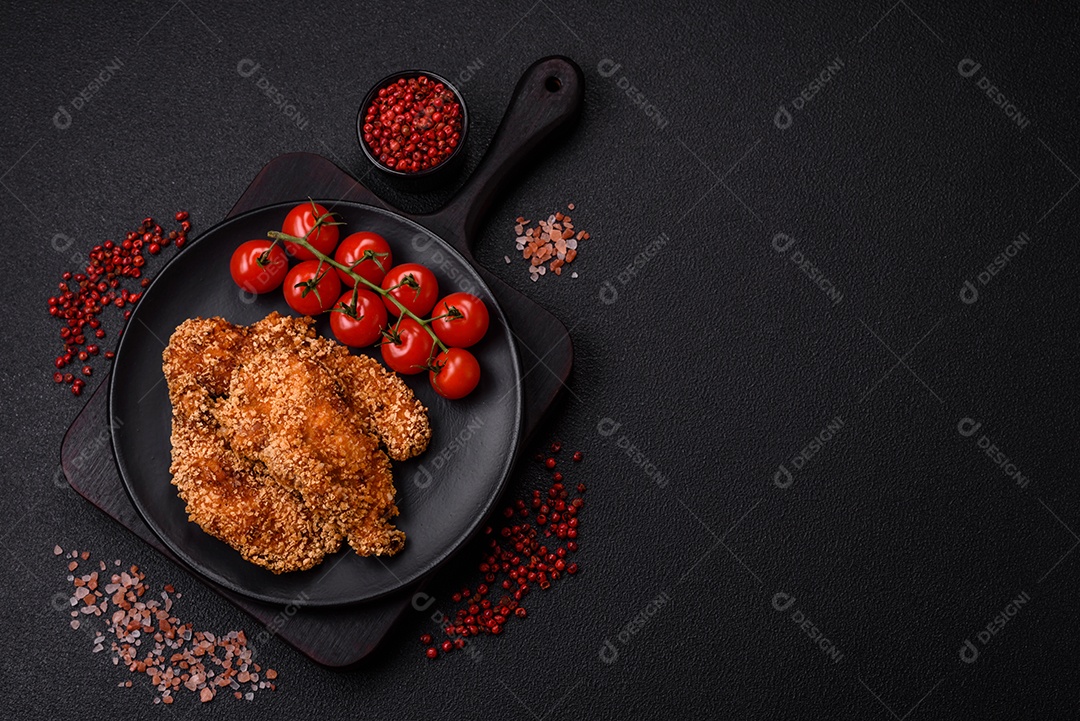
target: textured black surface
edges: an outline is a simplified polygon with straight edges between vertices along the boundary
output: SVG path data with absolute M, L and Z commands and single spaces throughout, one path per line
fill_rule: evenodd
M 657 716 L 674 707 L 691 716 L 890 718 L 1073 717 L 1078 708 L 1076 439 L 1077 283 L 1076 19 L 1046 5 L 945 8 L 909 0 L 837 7 L 664 4 L 661 10 L 542 3 L 480 4 L 449 14 L 429 6 L 312 8 L 277 3 L 246 12 L 186 1 L 135 6 L 104 5 L 61 16 L 54 8 L 7 10 L 1 26 L 6 104 L 0 146 L 6 273 L 3 474 L 5 651 L 0 709 L 6 716 L 61 718 L 78 713 L 266 716 L 505 717 Z M 367 84 L 402 66 L 429 67 L 458 81 L 472 113 L 469 165 L 476 162 L 522 69 L 549 52 L 570 55 L 586 70 L 586 111 L 575 134 L 499 202 L 479 244 L 477 259 L 565 320 L 577 351 L 566 402 L 550 430 L 588 454 L 574 476 L 589 485 L 579 577 L 533 600 L 529 619 L 480 644 L 481 658 L 421 659 L 416 636 L 433 628 L 429 613 L 408 613 L 381 649 L 354 671 L 324 671 L 273 640 L 261 648 L 282 671 L 281 689 L 249 703 L 151 707 L 145 691 L 116 689 L 124 675 L 71 630 L 49 601 L 65 584 L 53 543 L 123 558 L 184 590 L 181 613 L 205 627 L 227 630 L 255 623 L 97 513 L 56 479 L 58 442 L 78 405 L 49 381 L 56 326 L 43 312 L 45 297 L 75 250 L 120 233 L 148 213 L 163 216 L 185 206 L 204 229 L 221 217 L 267 159 L 293 149 L 322 153 L 363 175 L 351 125 Z M 513 218 L 550 212 L 575 201 L 575 222 L 595 235 L 575 266 L 582 277 L 529 281 L 520 262 L 510 265 Z M 52 118 L 116 56 L 125 63 L 62 131 Z M 255 85 L 265 75 L 310 121 L 298 128 Z M 978 448 L 983 434 L 1031 481 L 1021 488 Z M 976 635 L 1023 592 L 1031 599 L 985 646 Z M 1023 231 L 1031 240 L 986 285 L 977 276 Z M 798 471 L 791 459 L 837 417 L 843 427 Z M 1021 129 L 977 86 L 984 75 L 1030 122 Z M 843 295 L 836 304 L 790 260 L 797 250 Z M 834 663 L 791 618 L 808 616 L 843 655 Z M 444 195 L 404 198 L 372 180 L 375 190 L 411 211 L 431 210 Z M 663 593 L 670 599 L 624 644 L 619 630 Z M 832 63 L 837 72 L 799 111 L 791 101 Z M 464 559 L 437 578 L 431 594 L 444 599 L 468 564 Z M 660 127 L 619 85 L 635 86 L 669 123 Z M 659 237 L 663 243 L 631 278 L 626 268 Z M 540 474 L 523 466 L 512 486 L 525 492 Z M 970 665 L 958 655 L 967 638 L 981 651 Z M 782 463 L 795 474 L 786 490 L 773 483 Z M 973 305 L 959 299 L 966 279 L 981 291 Z M 244 57 L 262 64 L 251 78 L 236 73 Z M 956 430 L 964 417 L 983 423 L 970 438 Z M 62 254 L 50 243 L 58 232 L 77 241 Z M 773 122 L 782 102 L 793 115 L 784 131 Z M 970 78 L 957 71 L 966 57 L 982 65 Z M 619 653 L 605 664 L 605 641 Z

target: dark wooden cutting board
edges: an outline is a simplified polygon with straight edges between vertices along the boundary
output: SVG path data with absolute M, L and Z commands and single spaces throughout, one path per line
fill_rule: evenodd
M 583 85 L 579 68 L 564 58 L 548 58 L 535 63 L 523 77 L 484 160 L 454 199 L 443 209 L 428 216 L 407 216 L 433 230 L 463 254 L 482 276 L 505 313 L 515 337 L 522 365 L 524 400 L 523 435 L 528 438 L 558 394 L 572 365 L 572 345 L 563 325 L 547 311 L 476 264 L 469 248 L 496 193 L 546 137 L 574 120 L 580 108 Z M 318 663 L 336 667 L 353 664 L 370 653 L 409 604 L 420 585 L 364 604 L 325 608 L 289 608 L 255 601 L 203 580 L 208 586 L 262 622 L 270 631 Z M 141 519 L 125 491 L 112 453 L 86 453 L 108 439 L 108 376 L 104 378 L 64 436 L 61 461 L 68 481 L 79 494 L 172 561 L 180 563 Z M 311 153 L 292 153 L 275 158 L 262 169 L 225 218 L 267 205 L 311 197 L 338 198 L 397 211 L 328 159 Z M 556 72 L 566 93 L 560 98 L 551 98 L 544 82 Z M 286 616 L 288 623 L 276 622 Z

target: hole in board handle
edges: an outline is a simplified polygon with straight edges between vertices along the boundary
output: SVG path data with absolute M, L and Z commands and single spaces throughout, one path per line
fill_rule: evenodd
M 556 76 L 549 76 L 545 81 L 544 85 L 547 90 L 553 93 L 558 91 L 562 88 L 562 83 L 560 79 Z

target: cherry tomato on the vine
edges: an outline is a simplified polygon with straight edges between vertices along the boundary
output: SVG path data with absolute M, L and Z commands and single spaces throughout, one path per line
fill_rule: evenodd
M 352 267 L 353 271 L 375 285 L 380 285 L 387 272 L 393 265 L 392 253 L 389 245 L 383 237 L 373 232 L 361 231 L 345 237 L 339 245 L 334 255 L 334 259 L 341 264 Z M 337 271 L 345 287 L 351 287 L 355 284 L 353 279 L 342 270 Z M 363 259 L 369 250 L 368 259 Z
M 294 311 L 306 315 L 317 315 L 333 307 L 341 294 L 341 283 L 333 268 L 325 264 L 319 269 L 320 262 L 316 260 L 308 260 L 295 265 L 287 274 L 284 283 L 284 294 L 287 302 Z
M 287 215 L 282 227 L 282 232 L 296 237 L 305 238 L 313 246 L 325 255 L 332 255 L 337 244 L 339 236 L 338 226 L 330 223 L 336 222 L 333 217 L 326 217 L 316 232 L 311 232 L 319 218 L 327 216 L 328 212 L 322 205 L 309 201 L 295 206 Z M 309 250 L 295 243 L 285 242 L 285 248 L 289 255 L 299 260 L 313 260 L 317 257 Z
M 433 308 L 431 327 L 445 344 L 452 347 L 465 348 L 473 345 L 483 338 L 489 326 L 489 316 L 486 306 L 481 299 L 468 293 L 456 292 L 443 297 Z
M 434 365 L 438 370 L 429 371 L 429 379 L 433 387 L 438 394 L 449 399 L 459 399 L 471 393 L 479 383 L 481 374 L 479 363 L 472 353 L 461 348 L 451 348 L 435 357 Z
M 427 369 L 434 345 L 434 340 L 425 328 L 411 318 L 407 317 L 391 326 L 381 347 L 384 361 L 392 370 L 405 375 L 419 373 Z
M 387 324 L 387 312 L 380 296 L 372 291 L 358 289 L 346 291 L 340 298 L 330 315 L 330 324 L 335 337 L 342 343 L 351 347 L 371 346 L 378 341 Z M 356 304 L 353 310 L 354 291 L 356 295 Z
M 382 282 L 382 288 L 387 291 L 411 312 L 418 316 L 423 317 L 432 309 L 438 296 L 438 282 L 433 272 L 424 266 L 414 263 L 406 263 L 391 268 Z M 389 313 L 395 317 L 401 314 L 397 304 L 387 296 L 383 299 Z
M 260 294 L 269 292 L 280 286 L 288 270 L 288 258 L 280 245 L 274 245 L 268 240 L 258 240 L 245 241 L 234 252 L 230 261 L 230 273 L 235 283 L 249 293 Z

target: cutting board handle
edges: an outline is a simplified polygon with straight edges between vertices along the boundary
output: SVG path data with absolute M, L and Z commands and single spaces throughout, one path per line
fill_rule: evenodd
M 439 234 L 468 257 L 482 222 L 495 197 L 540 144 L 557 130 L 573 122 L 580 113 L 584 92 L 584 78 L 581 68 L 571 59 L 561 56 L 551 56 L 539 60 L 527 69 L 516 86 L 509 105 L 485 155 L 470 177 L 456 194 L 442 209 L 417 219 L 434 229 L 438 228 Z

